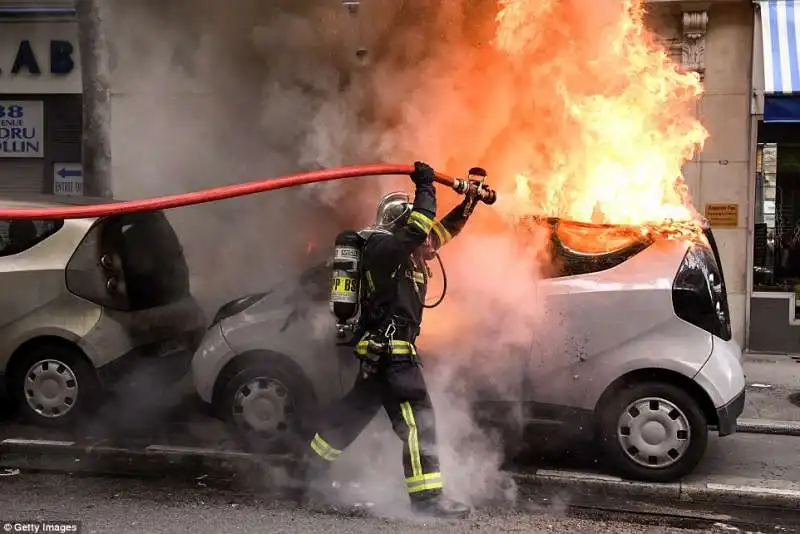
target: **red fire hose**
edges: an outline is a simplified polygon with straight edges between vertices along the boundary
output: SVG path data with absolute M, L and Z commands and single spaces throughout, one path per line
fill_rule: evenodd
M 158 210 L 187 206 L 318 182 L 330 181 L 348 178 L 381 175 L 408 175 L 415 169 L 408 165 L 374 164 L 327 169 L 213 188 L 192 192 L 146 199 L 91 205 L 49 208 L 0 209 L 0 219 L 64 219 L 93 218 L 128 213 Z M 460 181 L 437 172 L 435 179 L 438 183 L 455 188 Z M 492 198 L 490 203 L 494 201 L 494 192 Z

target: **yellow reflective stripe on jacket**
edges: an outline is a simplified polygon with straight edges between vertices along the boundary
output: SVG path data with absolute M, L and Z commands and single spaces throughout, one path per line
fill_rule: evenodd
M 412 478 L 423 476 L 418 436 L 418 431 L 414 415 L 410 403 L 406 401 L 400 404 L 401 412 L 403 418 L 408 428 L 408 445 L 411 467 L 412 465 Z
M 438 238 L 440 247 L 444 245 L 448 242 L 453 239 L 452 235 L 442 223 L 438 221 L 433 225 L 432 229 Z
M 321 457 L 326 460 L 332 461 L 339 457 L 343 452 L 337 449 L 336 449 L 326 442 L 319 434 L 316 433 L 309 446 Z
M 409 477 L 405 479 L 407 489 L 409 493 L 413 493 L 423 491 L 441 489 L 443 488 L 443 481 L 441 473 L 437 472 Z
M 431 231 L 434 224 L 434 221 L 423 214 L 419 212 L 412 211 L 409 217 L 409 224 L 413 224 L 420 228 L 426 235 Z
M 418 284 L 424 284 L 426 281 L 424 273 L 416 271 L 408 271 L 407 273 L 407 277 L 412 280 Z
M 397 340 L 391 342 L 391 352 L 394 354 L 409 354 L 416 355 L 417 353 L 415 348 L 413 344 L 407 341 Z
M 399 340 L 395 340 L 391 342 L 391 354 L 408 354 L 417 355 L 416 350 L 413 344 L 407 341 Z M 366 339 L 361 339 L 357 344 L 355 350 L 357 354 L 362 356 L 367 354 L 368 340 Z

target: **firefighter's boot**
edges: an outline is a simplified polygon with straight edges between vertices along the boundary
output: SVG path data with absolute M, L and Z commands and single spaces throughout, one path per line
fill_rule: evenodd
M 470 509 L 467 505 L 441 495 L 425 498 L 416 498 L 412 499 L 411 504 L 412 510 L 416 513 L 423 516 L 451 519 L 463 519 L 468 517 L 470 513 Z
M 330 464 L 315 454 L 305 454 L 301 462 L 297 478 L 299 483 L 299 500 L 306 505 L 316 505 L 325 500 L 324 489 Z

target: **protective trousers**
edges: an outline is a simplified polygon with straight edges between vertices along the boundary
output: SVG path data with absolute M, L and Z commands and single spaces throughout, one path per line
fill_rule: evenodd
M 403 443 L 403 458 L 406 486 L 412 499 L 433 497 L 441 494 L 443 485 L 436 448 L 435 420 L 431 400 L 421 370 L 413 361 L 392 361 L 380 367 L 376 373 L 366 375 L 360 373 L 351 391 L 329 409 L 324 425 L 310 443 L 312 450 L 323 459 L 332 462 L 353 442 L 373 418 L 382 404 L 390 419 L 394 430 Z

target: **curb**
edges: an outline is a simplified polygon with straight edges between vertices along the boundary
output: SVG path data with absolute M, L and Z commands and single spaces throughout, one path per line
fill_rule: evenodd
M 800 362 L 800 355 L 785 353 L 764 353 L 743 351 L 742 358 L 743 363 L 754 362 L 760 363 L 761 362 L 784 362 L 791 361 Z
M 739 419 L 737 422 L 737 432 L 746 433 L 791 436 L 800 436 L 800 422 L 762 419 Z
M 787 484 L 788 488 L 769 488 L 758 485 L 761 480 L 753 480 L 748 484 L 727 484 L 704 481 L 691 481 L 672 483 L 651 483 L 624 480 L 618 477 L 581 472 L 540 469 L 534 473 L 513 475 L 522 490 L 533 489 L 550 492 L 566 492 L 572 496 L 611 498 L 659 500 L 663 502 L 698 503 L 717 505 L 758 507 L 762 508 L 800 510 L 800 485 Z
M 254 477 L 262 488 L 271 485 L 280 488 L 286 480 L 287 471 L 293 463 L 290 456 L 258 455 L 241 452 L 178 446 L 153 445 L 140 449 L 78 444 L 74 442 L 20 439 L 5 439 L 0 442 L 0 466 L 43 471 L 160 477 L 175 474 L 195 480 L 206 480 Z M 553 494 L 575 498 L 639 500 L 667 503 L 743 506 L 782 510 L 800 510 L 800 484 L 784 483 L 784 488 L 762 487 L 763 480 L 736 479 L 735 484 L 697 480 L 668 483 L 654 483 L 625 480 L 621 478 L 602 474 L 561 470 L 538 469 L 530 473 L 511 473 L 521 493 L 538 496 Z
M 265 476 L 270 474 L 264 468 L 269 466 L 272 474 L 281 469 L 286 470 L 292 463 L 290 456 L 264 456 L 240 452 L 191 447 L 152 445 L 137 449 L 96 444 L 81 444 L 71 441 L 58 441 L 10 438 L 0 441 L 0 467 L 13 467 L 21 469 L 114 475 L 134 475 L 142 477 L 161 477 L 169 475 L 190 475 L 194 477 L 200 472 L 209 477 L 230 479 L 238 474 L 242 476 Z

